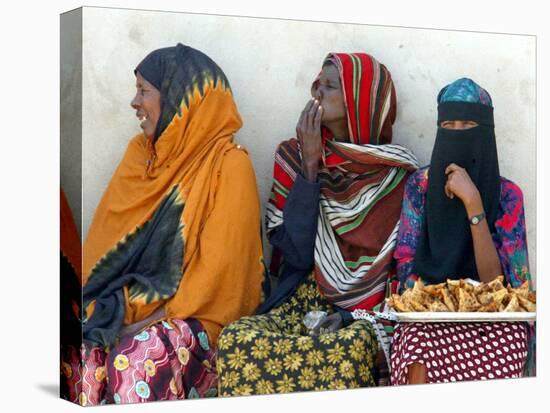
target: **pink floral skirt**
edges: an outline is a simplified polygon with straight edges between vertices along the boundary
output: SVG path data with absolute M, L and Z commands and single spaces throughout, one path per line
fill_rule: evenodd
M 83 345 L 80 350 L 70 347 L 66 350 L 61 363 L 62 377 L 66 394 L 61 395 L 66 399 L 84 406 L 112 403 L 118 404 L 217 396 L 217 375 L 215 365 L 215 351 L 210 347 L 207 334 L 198 320 L 173 320 L 160 322 L 132 337 L 125 337 L 108 355 L 103 349 L 95 347 L 87 351 Z

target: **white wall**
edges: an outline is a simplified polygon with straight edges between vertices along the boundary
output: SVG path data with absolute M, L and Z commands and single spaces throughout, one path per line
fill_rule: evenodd
M 82 9 L 77 9 L 61 15 L 60 22 L 62 35 L 60 45 L 61 88 L 60 93 L 61 98 L 60 107 L 61 114 L 60 119 L 60 183 L 65 193 L 73 214 L 78 231 L 82 239 L 82 197 L 81 193 L 82 181 L 82 125 L 81 121 L 82 109 Z
M 278 20 L 123 10 L 86 7 L 83 12 L 83 161 L 82 165 L 83 195 L 83 233 L 86 233 L 100 198 L 131 137 L 140 131 L 134 110 L 128 105 L 135 91 L 133 70 L 143 57 L 152 50 L 181 42 L 203 51 L 216 61 L 225 72 L 232 86 L 244 123 L 236 139 L 248 148 L 255 167 L 262 201 L 267 200 L 271 179 L 274 149 L 281 140 L 294 136 L 295 125 L 309 94 L 310 85 L 327 53 L 360 51 L 372 54 L 391 71 L 396 87 L 398 99 L 398 116 L 394 129 L 394 142 L 410 147 L 417 155 L 422 165 L 428 163 L 436 132 L 436 95 L 443 86 L 460 77 L 471 77 L 491 93 L 495 109 L 496 130 L 501 173 L 519 184 L 524 191 L 531 270 L 535 275 L 535 170 L 536 152 L 535 107 L 535 37 L 450 31 Z

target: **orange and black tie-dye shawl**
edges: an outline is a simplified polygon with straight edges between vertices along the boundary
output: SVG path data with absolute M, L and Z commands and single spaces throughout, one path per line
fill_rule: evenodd
M 242 124 L 228 81 L 221 69 L 208 57 L 195 49 L 179 44 L 175 47 L 156 50 L 145 59 L 156 61 L 162 104 L 162 113 L 155 141 L 150 141 L 142 133 L 132 139 L 99 204 L 85 242 L 83 273 L 84 288 L 83 303 L 85 308 L 84 341 L 91 345 L 112 346 L 121 327 L 145 319 L 163 305 L 168 318 L 195 318 L 201 321 L 213 343 L 224 326 L 244 315 L 251 314 L 259 303 L 263 271 L 260 229 L 260 207 L 254 172 L 248 154 L 232 141 Z M 146 68 L 142 76 L 156 82 Z

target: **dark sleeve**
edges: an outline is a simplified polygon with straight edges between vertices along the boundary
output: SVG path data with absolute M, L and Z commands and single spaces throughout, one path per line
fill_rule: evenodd
M 340 314 L 342 318 L 343 323 L 343 327 L 346 327 L 350 325 L 354 321 L 353 317 L 350 312 L 341 308 L 337 306 L 334 306 L 335 308 Z
M 283 209 L 283 224 L 272 231 L 269 239 L 271 244 L 275 247 L 279 249 L 286 263 L 297 269 L 304 270 L 308 270 L 313 266 L 314 258 L 314 248 L 319 210 L 320 186 L 318 182 L 313 183 L 309 182 L 299 173 L 289 194 Z

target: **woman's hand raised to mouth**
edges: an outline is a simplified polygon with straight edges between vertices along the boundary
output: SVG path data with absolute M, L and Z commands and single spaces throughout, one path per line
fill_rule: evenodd
M 483 211 L 483 207 L 480 194 L 476 186 L 473 182 L 465 169 L 453 163 L 452 163 L 447 166 L 445 172 L 447 176 L 447 181 L 444 189 L 447 196 L 452 199 L 455 195 L 462 201 L 467 211 L 468 215 L 475 215 L 480 213 Z
M 296 128 L 297 137 L 300 145 L 302 157 L 302 170 L 306 179 L 311 182 L 317 181 L 318 165 L 322 153 L 321 134 L 321 128 L 322 108 L 319 101 L 315 99 L 311 99 L 305 106 L 302 112 Z

